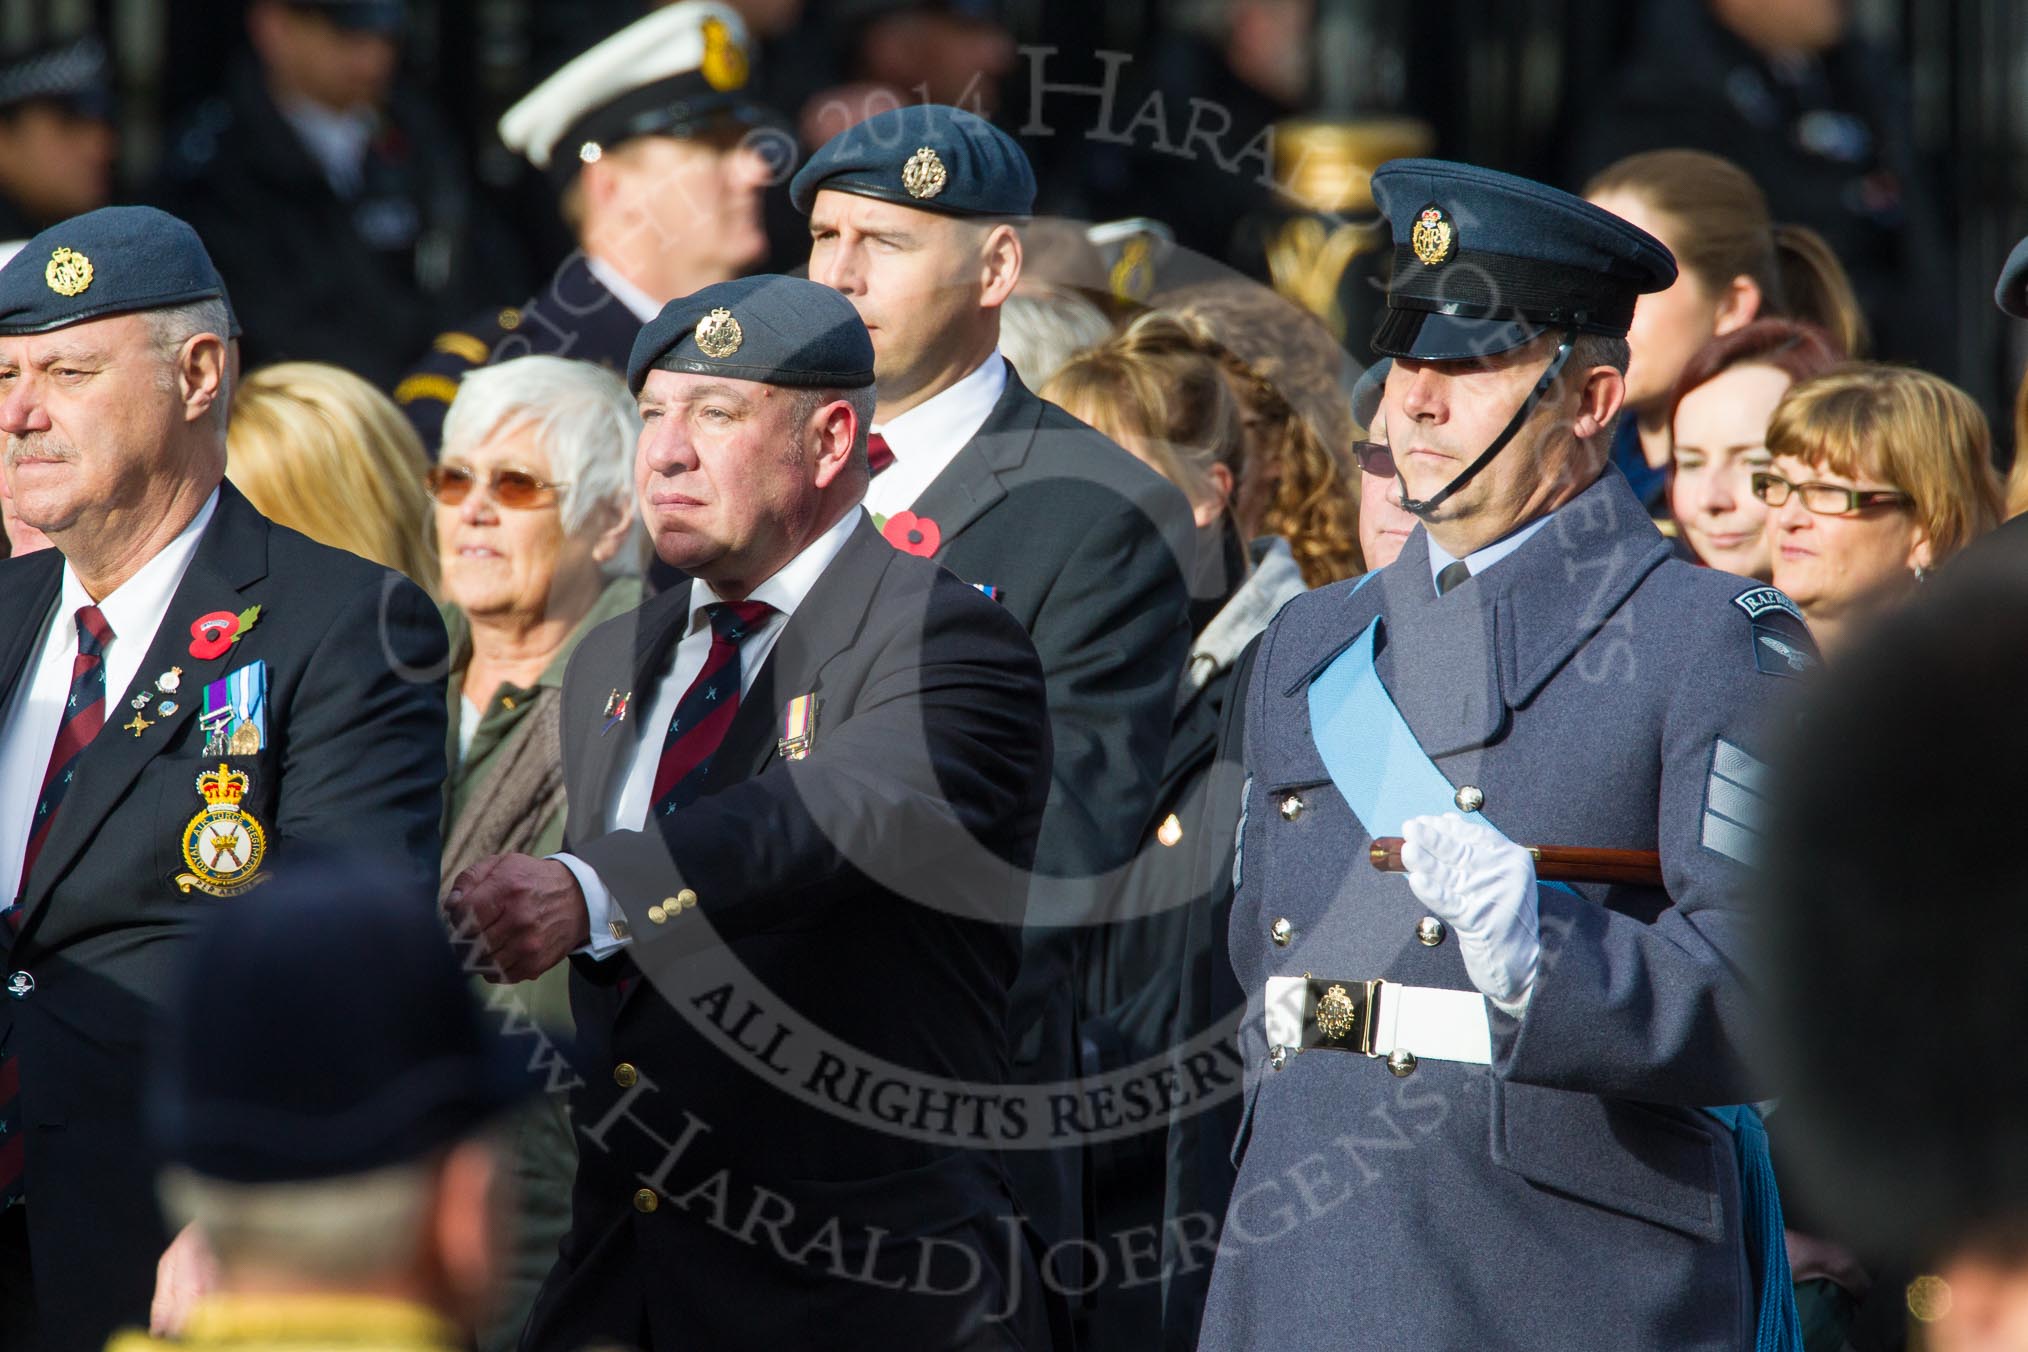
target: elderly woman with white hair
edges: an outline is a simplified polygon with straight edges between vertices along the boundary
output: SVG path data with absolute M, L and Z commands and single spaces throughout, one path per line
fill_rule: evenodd
M 440 461 L 428 474 L 451 654 L 447 684 L 450 736 L 442 886 L 483 857 L 515 851 L 541 856 L 561 848 L 565 810 L 558 709 L 565 666 L 578 641 L 596 625 L 640 604 L 645 535 L 633 502 L 632 465 L 640 419 L 623 381 L 600 366 L 551 356 L 528 356 L 466 374 L 444 422 Z M 480 1341 L 485 1352 L 512 1347 L 568 1223 L 574 1148 L 560 1095 L 513 1125 L 519 1201 L 506 1298 L 497 1323 Z M 523 1017 L 516 1024 L 560 1041 L 570 1026 L 565 965 L 504 993 Z

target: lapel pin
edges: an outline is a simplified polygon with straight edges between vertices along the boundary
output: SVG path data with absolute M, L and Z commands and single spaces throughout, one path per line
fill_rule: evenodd
M 153 692 L 144 690 L 136 694 L 130 701 L 130 707 L 138 711 L 144 709 L 153 697 Z
M 175 694 L 180 688 L 181 667 L 173 667 L 159 676 L 155 680 L 156 691 L 166 694 Z
M 122 726 L 123 730 L 129 730 L 137 740 L 146 729 L 154 725 L 152 720 L 146 719 L 144 715 L 138 712 L 130 722 Z
M 237 612 L 219 610 L 202 615 L 189 626 L 192 640 L 188 650 L 191 657 L 201 661 L 212 660 L 221 656 L 258 622 L 263 607 L 256 605 Z
M 934 555 L 940 546 L 942 539 L 940 529 L 933 519 L 907 510 L 888 517 L 880 528 L 884 538 L 898 549 L 906 553 L 926 557 Z
M 607 720 L 601 730 L 601 737 L 625 719 L 632 694 L 631 690 L 622 695 L 615 687 L 610 693 L 604 709 L 604 715 Z

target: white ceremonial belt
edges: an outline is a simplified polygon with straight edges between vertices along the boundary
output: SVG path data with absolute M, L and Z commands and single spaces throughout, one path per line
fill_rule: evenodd
M 1485 999 L 1478 991 L 1417 987 L 1381 981 L 1345 981 L 1307 976 L 1272 976 L 1267 981 L 1264 1019 L 1270 1054 L 1278 1068 L 1287 1053 L 1315 1049 L 1350 1051 L 1384 1059 L 1402 1051 L 1413 1057 L 1479 1064 L 1491 1064 L 1491 1034 Z

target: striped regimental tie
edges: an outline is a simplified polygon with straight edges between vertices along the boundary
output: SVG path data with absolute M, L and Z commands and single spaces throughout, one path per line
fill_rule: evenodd
M 75 613 L 79 649 L 73 663 L 68 698 L 44 776 L 22 862 L 15 900 L 3 914 L 10 927 L 18 929 L 22 915 L 19 901 L 84 752 L 103 726 L 106 700 L 105 649 L 114 636 L 98 607 L 87 605 Z M 0 1057 L 0 1210 L 22 1199 L 23 1193 L 24 1151 L 20 1119 L 18 1057 L 9 1053 Z

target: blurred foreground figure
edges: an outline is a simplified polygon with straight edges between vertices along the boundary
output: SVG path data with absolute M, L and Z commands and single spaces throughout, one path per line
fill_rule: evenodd
M 1992 771 L 2028 762 L 2028 644 L 2028 537 L 2010 528 L 1981 543 L 1839 657 L 1813 694 L 1810 716 L 1777 768 L 1766 880 L 1770 933 L 1765 972 L 1785 1065 L 1782 1121 L 1797 1188 L 1843 1243 L 1933 1268 L 1905 1292 L 1929 1352 L 1992 1352 L 2028 1348 L 2028 1067 L 2019 1050 L 2028 1000 L 2020 969 L 2028 938 L 2028 856 L 1972 842 L 2011 838 L 2016 805 L 1993 789 Z M 1921 1003 L 1920 1017 L 1896 1016 L 1911 996 Z
M 535 1083 L 483 1014 L 436 915 L 427 881 L 386 871 L 369 858 L 300 856 L 250 908 L 218 917 L 192 947 L 153 1068 L 149 1106 L 165 1208 L 191 1227 L 177 1245 L 195 1256 L 181 1268 L 201 1270 L 209 1289 L 186 1306 L 189 1290 L 166 1279 L 154 1302 L 157 1331 L 179 1330 L 182 1348 L 419 1350 L 464 1348 L 497 1283 L 498 1155 L 486 1129 L 533 1090 Z M 113 1339 L 112 1352 L 168 1346 L 136 1332 Z

